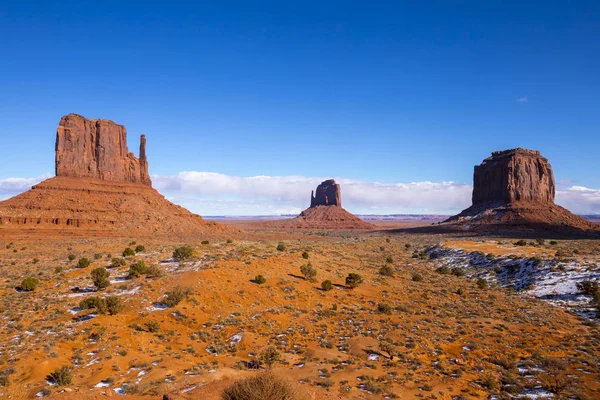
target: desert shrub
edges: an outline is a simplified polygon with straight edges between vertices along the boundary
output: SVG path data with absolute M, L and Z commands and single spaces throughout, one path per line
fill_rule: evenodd
M 410 243 L 406 243 L 405 245 L 405 249 L 407 250 L 411 248 L 411 244 Z
M 558 244 L 558 242 L 554 240 L 552 240 L 548 243 L 551 245 L 553 245 L 553 246 Z
M 169 307 L 173 307 L 175 306 L 185 299 L 192 293 L 192 289 L 189 287 L 180 286 L 176 286 L 170 291 L 166 292 L 166 297 L 164 303 Z
M 418 273 L 414 273 L 412 276 L 412 281 L 416 282 L 420 282 L 424 280 L 423 279 L 422 275 Z
M 456 292 L 456 294 L 460 296 L 464 295 L 465 292 L 464 291 L 462 288 L 458 288 Z
M 84 257 L 83 257 L 79 259 L 77 265 L 80 268 L 87 268 L 91 263 L 91 262 L 88 258 Z
M 123 310 L 124 306 L 121 300 L 118 296 L 109 296 L 105 298 L 106 306 L 106 307 L 110 315 L 115 315 L 119 313 Z
M 514 245 L 519 246 L 526 246 L 527 244 L 526 240 L 522 239 L 514 243 Z
M 112 258 L 110 267 L 117 268 L 126 265 L 127 261 L 123 258 L 117 257 L 113 258 Z
M 345 282 L 347 283 L 345 284 L 351 288 L 355 288 L 358 287 L 362 282 L 363 284 L 363 280 L 362 276 L 356 273 L 350 273 L 346 278 Z
M 585 281 L 577 282 L 576 285 L 578 290 L 582 293 L 588 295 L 592 295 L 596 292 L 600 292 L 600 285 L 598 281 L 587 280 L 583 280 Z
M 161 266 L 154 264 L 148 267 L 147 271 L 147 275 L 154 278 L 159 278 L 165 276 L 166 272 L 165 271 Z
M 39 258 L 34 258 L 32 261 L 33 264 L 36 264 L 40 261 Z
M 286 250 L 286 248 L 285 244 L 281 243 L 279 243 L 277 247 L 277 250 L 281 252 Z
M 437 272 L 441 274 L 449 274 L 451 272 L 449 267 L 445 266 L 441 266 L 437 268 L 436 271 Z
M 317 270 L 313 267 L 311 263 L 309 261 L 309 263 L 302 265 L 300 269 L 302 274 L 306 280 L 313 281 L 314 279 L 317 274 Z
M 154 333 L 159 331 L 160 329 L 160 325 L 158 322 L 154 321 L 149 321 L 144 324 L 148 332 Z
M 102 254 L 98 253 L 95 253 L 94 255 L 94 259 L 96 260 L 100 260 L 98 259 L 102 258 Z
M 54 271 L 54 272 L 58 274 L 59 273 L 63 272 L 64 268 L 61 266 L 57 266 Z
M 379 303 L 377 309 L 378 312 L 383 314 L 390 315 L 392 314 L 392 308 L 389 304 L 385 303 Z
M 210 242 L 208 240 L 204 240 L 200 243 L 203 245 L 208 245 Z
M 62 386 L 69 385 L 72 380 L 71 371 L 71 367 L 67 366 L 62 367 L 57 369 L 52 372 L 48 375 L 48 380 L 52 381 L 58 386 Z
M 270 371 L 266 371 L 252 377 L 237 381 L 223 391 L 221 395 L 222 400 L 309 400 L 311 397 L 306 393 L 296 384 L 280 377 Z
M 259 365 L 265 365 L 270 368 L 274 364 L 280 361 L 281 357 L 279 353 L 275 347 L 269 347 L 259 354 L 257 361 L 258 361 Z
M 393 277 L 394 275 L 394 270 L 391 266 L 387 265 L 385 265 L 381 267 L 378 272 L 379 274 L 384 276 Z
M 135 251 L 129 247 L 125 249 L 122 254 L 124 258 L 125 257 L 130 257 L 135 255 Z
M 478 288 L 483 289 L 485 289 L 489 287 L 487 280 L 486 280 L 483 278 L 478 278 L 476 283 L 477 283 Z
M 105 299 L 96 296 L 92 296 L 87 298 L 80 301 L 79 306 L 82 310 L 95 309 L 99 314 L 104 314 L 108 311 L 107 307 L 107 303 Z
M 69 254 L 68 256 L 68 260 L 70 261 L 74 261 L 76 258 L 77 257 L 73 254 Z
M 451 271 L 452 275 L 459 277 L 464 276 L 465 274 L 464 269 L 459 267 L 453 267 Z
M 137 245 L 135 248 L 135 253 L 140 253 L 146 251 L 145 246 L 141 245 Z
M 325 291 L 329 291 L 333 289 L 333 285 L 331 281 L 330 280 L 326 280 L 321 283 L 321 288 Z
M 191 247 L 187 246 L 181 246 L 183 247 L 176 248 L 174 252 L 173 253 L 173 258 L 177 261 L 184 261 L 190 259 L 193 255 L 194 251 Z
M 547 378 L 547 382 L 546 386 L 548 390 L 556 394 L 562 393 L 568 386 L 570 380 L 567 374 L 568 364 L 564 359 L 554 358 L 546 358 L 542 360 L 542 367 Z
M 138 261 L 138 262 L 131 264 L 129 269 L 128 276 L 130 278 L 137 278 L 148 273 L 148 269 L 145 264 L 143 260 Z
M 101 268 L 96 268 L 92 270 L 90 274 L 94 285 L 99 291 L 111 285 L 109 279 L 108 281 L 109 273 L 105 268 L 99 267 Z
M 393 259 L 391 257 L 387 257 L 386 259 L 386 263 L 390 264 L 393 263 Z
M 266 278 L 262 275 L 258 274 L 254 279 L 254 282 L 258 284 L 262 284 L 266 283 Z
M 40 283 L 38 279 L 34 277 L 29 276 L 25 278 L 24 278 L 21 283 L 19 288 L 24 291 L 32 291 L 36 289 Z
M 302 253 L 302 257 L 305 259 L 308 259 L 309 257 L 309 253 L 305 251 Z
M 536 241 L 537 244 L 540 245 L 544 245 L 545 243 L 545 239 L 541 238 L 537 238 Z

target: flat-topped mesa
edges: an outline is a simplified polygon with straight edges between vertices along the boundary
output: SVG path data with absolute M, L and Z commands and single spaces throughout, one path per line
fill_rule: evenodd
M 312 191 L 311 196 L 311 203 L 310 207 L 324 206 L 328 206 L 335 205 L 341 207 L 341 194 L 340 185 L 336 183 L 334 179 L 330 179 L 322 182 L 317 188 L 316 191 Z
M 128 151 L 126 128 L 109 120 L 97 119 L 91 120 L 76 114 L 70 114 L 62 117 L 57 130 L 56 141 L 56 176 L 80 178 L 90 178 L 108 181 L 137 183 L 149 186 L 153 185 L 148 174 L 148 164 L 146 156 L 146 138 L 142 134 L 140 142 L 140 155 L 139 159 Z
M 474 167 L 474 182 L 472 198 L 473 206 L 492 204 L 507 204 L 517 202 L 554 203 L 555 193 L 555 184 L 552 169 L 547 159 L 542 156 L 539 151 L 518 148 L 502 151 L 493 152 L 491 157 L 486 158 L 480 165 Z

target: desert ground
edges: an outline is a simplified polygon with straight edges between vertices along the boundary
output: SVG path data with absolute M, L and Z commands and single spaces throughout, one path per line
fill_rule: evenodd
M 266 369 L 295 382 L 314 399 L 470 399 L 543 398 L 600 399 L 600 333 L 592 298 L 576 290 L 576 283 L 599 275 L 600 243 L 595 239 L 553 240 L 407 233 L 405 228 L 419 226 L 418 222 L 372 221 L 377 228 L 369 231 L 276 230 L 252 221 L 226 221 L 241 230 L 219 236 L 167 238 L 153 237 L 98 238 L 9 232 L 0 236 L 0 339 L 0 398 L 100 399 L 111 395 L 125 398 L 220 399 L 222 390 L 237 380 Z M 90 271 L 105 267 L 109 274 L 107 288 L 96 289 Z M 115 309 L 106 310 L 86 298 L 118 299 Z M 554 271 L 554 281 L 535 281 L 536 267 Z M 34 277 L 39 283 L 32 291 L 23 289 L 25 277 Z M 194 252 L 174 260 L 174 250 L 188 246 Z M 363 281 L 355 287 L 345 280 L 350 273 L 359 274 Z M 330 280 L 331 290 L 323 290 L 322 281 Z

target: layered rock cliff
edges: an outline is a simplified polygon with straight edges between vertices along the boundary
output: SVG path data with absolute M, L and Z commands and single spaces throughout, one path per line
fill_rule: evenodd
M 89 178 L 104 180 L 104 181 L 138 183 L 151 186 L 151 182 L 148 172 L 148 163 L 146 157 L 146 140 L 144 135 L 141 136 L 139 159 L 127 150 L 127 133 L 125 127 L 108 120 L 99 119 L 91 120 L 76 114 L 70 114 L 62 117 L 56 135 L 56 161 L 55 168 L 57 177 Z

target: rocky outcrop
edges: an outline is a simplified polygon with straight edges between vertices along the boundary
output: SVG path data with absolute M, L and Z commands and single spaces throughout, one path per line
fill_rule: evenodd
M 85 178 L 99 179 L 104 181 L 138 183 L 149 186 L 152 184 L 148 173 L 148 165 L 145 148 L 146 142 L 145 135 L 141 136 L 139 159 L 127 150 L 127 133 L 125 127 L 108 120 L 99 119 L 91 120 L 76 114 L 70 114 L 62 117 L 56 135 L 56 162 L 55 167 L 57 176 L 62 177 Z
M 336 183 L 334 179 L 330 179 L 322 182 L 317 188 L 315 194 L 315 190 L 311 194 L 311 203 L 310 207 L 325 206 L 329 206 L 333 205 L 341 207 L 341 194 L 340 185 Z
M 484 160 L 479 166 L 475 166 L 474 173 L 474 182 L 472 200 L 473 205 L 500 204 L 519 202 L 553 203 L 555 195 L 555 184 L 552 169 L 547 159 L 541 156 L 539 151 L 518 148 L 509 150 L 493 152 L 491 157 Z

